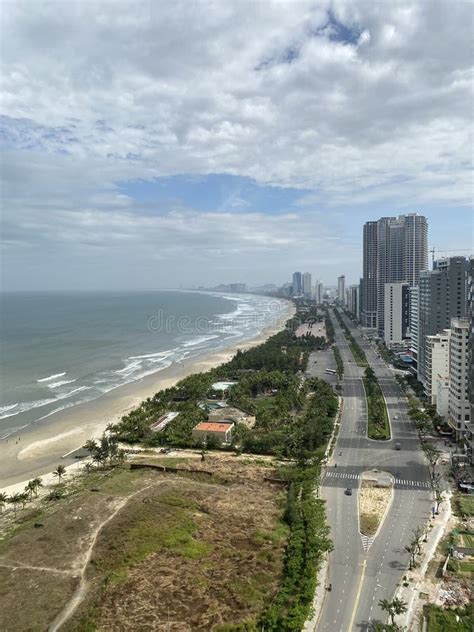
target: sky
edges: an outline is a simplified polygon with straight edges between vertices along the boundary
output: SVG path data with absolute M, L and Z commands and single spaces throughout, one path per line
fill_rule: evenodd
M 1 289 L 9 290 L 109 289 L 186 287 L 227 282 L 284 283 L 295 270 L 306 270 L 330 286 L 344 273 L 348 282 L 357 282 L 362 270 L 362 223 L 383 216 L 415 212 L 428 216 L 430 245 L 444 255 L 473 253 L 472 105 L 473 11 L 472 2 L 305 0 L 130 2 L 121 1 L 52 2 L 9 0 L 2 2 L 0 22 L 2 75 L 0 104 L 1 182 Z

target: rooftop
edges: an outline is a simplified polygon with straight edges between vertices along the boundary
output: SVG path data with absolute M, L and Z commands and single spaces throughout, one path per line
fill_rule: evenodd
M 205 431 L 220 432 L 225 432 L 235 425 L 233 422 L 226 422 L 222 421 L 220 422 L 202 422 L 198 424 L 195 428 L 195 430 Z

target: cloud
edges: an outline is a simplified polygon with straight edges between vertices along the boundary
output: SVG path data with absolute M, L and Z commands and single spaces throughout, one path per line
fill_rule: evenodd
M 460 207 L 472 204 L 472 13 L 470 3 L 407 1 L 376 3 L 369 1 L 324 0 L 316 5 L 313 0 L 253 2 L 181 1 L 170 3 L 130 2 L 43 2 L 31 10 L 31 2 L 19 0 L 2 6 L 3 72 L 0 130 L 5 159 L 2 170 L 5 213 L 2 235 L 10 249 L 50 244 L 60 250 L 61 242 L 109 252 L 121 244 L 145 244 L 144 252 L 151 253 L 151 234 L 162 254 L 185 244 L 187 256 L 222 260 L 224 250 L 210 247 L 219 238 L 227 249 L 240 249 L 267 273 L 261 254 L 279 248 L 298 261 L 295 239 L 302 239 L 302 252 L 324 248 L 309 225 L 314 209 L 338 210 L 377 204 L 396 209 L 410 205 L 419 209 Z M 145 208 L 119 188 L 120 183 L 183 175 L 199 178 L 214 173 L 251 178 L 257 185 L 301 188 L 301 218 L 293 222 L 289 215 L 259 214 L 240 189 L 232 190 L 220 207 L 197 214 L 189 205 L 155 209 Z M 322 235 L 327 217 L 315 226 Z

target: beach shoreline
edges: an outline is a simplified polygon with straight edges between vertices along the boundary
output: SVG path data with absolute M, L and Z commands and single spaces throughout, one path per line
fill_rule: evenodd
M 276 322 L 266 327 L 256 336 L 197 358 L 174 364 L 162 370 L 108 392 L 99 398 L 56 413 L 49 418 L 47 423 L 34 425 L 20 433 L 20 438 L 14 435 L 1 443 L 0 476 L 0 492 L 13 493 L 23 489 L 27 481 L 39 476 L 48 476 L 60 462 L 69 468 L 74 463 L 76 467 L 80 464 L 72 455 L 89 439 L 101 436 L 108 424 L 115 423 L 123 416 L 160 390 L 172 387 L 180 380 L 193 373 L 205 372 L 230 360 L 238 350 L 245 350 L 263 343 L 270 337 L 283 329 L 286 322 L 295 312 L 294 304 L 288 301 L 288 309 Z

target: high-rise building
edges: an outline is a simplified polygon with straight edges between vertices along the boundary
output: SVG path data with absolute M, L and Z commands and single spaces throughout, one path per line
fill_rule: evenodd
M 426 336 L 426 394 L 432 404 L 438 406 L 438 397 L 443 397 L 443 385 L 447 382 L 449 386 L 450 335 L 450 329 L 446 329 L 435 335 Z M 445 403 L 439 402 L 439 409 L 447 408 L 447 400 Z M 444 392 L 447 398 L 448 393 Z
M 409 288 L 409 307 L 410 311 L 409 324 L 410 346 L 410 350 L 413 360 L 413 369 L 417 370 L 418 348 L 418 339 L 419 317 L 419 286 L 417 285 Z
M 348 295 L 347 306 L 348 311 L 358 320 L 360 316 L 359 307 L 359 284 L 356 285 L 351 285 L 347 291 Z
M 460 318 L 451 320 L 450 354 L 449 363 L 450 368 L 448 421 L 456 433 L 456 440 L 466 438 L 469 431 L 470 414 L 469 387 L 469 359 L 470 318 Z
M 450 326 L 451 319 L 465 317 L 467 313 L 467 260 L 463 257 L 452 257 L 436 264 L 434 269 L 430 271 L 424 271 L 420 274 L 419 287 L 418 345 L 417 354 L 417 378 L 427 388 L 426 362 L 426 337 L 437 333 Z
M 370 221 L 365 223 L 363 233 L 363 305 L 362 322 L 363 326 L 371 329 L 375 329 L 377 325 L 377 226 L 377 221 Z
M 322 304 L 323 294 L 323 284 L 321 281 L 317 281 L 314 287 L 313 298 L 317 304 Z
M 384 303 L 385 299 L 385 284 L 405 282 L 416 286 L 421 271 L 428 268 L 427 232 L 427 222 L 425 217 L 415 213 L 396 217 L 384 217 L 376 221 L 367 222 L 364 226 L 363 265 L 364 285 L 364 294 L 363 298 L 364 308 L 363 323 L 366 327 L 377 328 L 379 335 L 383 336 L 385 319 Z
M 343 305 L 345 302 L 345 275 L 342 275 L 338 277 L 338 293 L 337 297 L 340 304 Z
M 293 296 L 300 296 L 302 293 L 302 277 L 301 272 L 294 272 L 293 275 Z
M 311 298 L 311 273 L 307 272 L 305 272 L 302 276 L 302 291 L 303 295 L 307 298 Z
M 386 283 L 384 290 L 384 340 L 387 347 L 392 348 L 399 347 L 407 339 L 409 323 L 409 287 L 408 283 Z
M 468 317 L 470 321 L 469 354 L 469 389 L 470 411 L 470 419 L 467 425 L 470 456 L 470 462 L 474 465 L 474 256 L 470 256 L 468 274 Z

